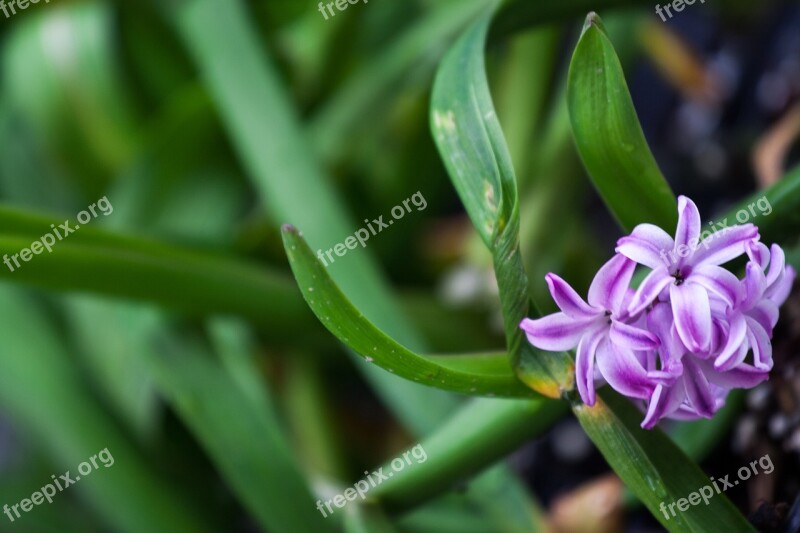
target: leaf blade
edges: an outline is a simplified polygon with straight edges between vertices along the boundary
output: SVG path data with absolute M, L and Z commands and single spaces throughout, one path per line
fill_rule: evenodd
M 288 258 L 298 284 L 308 305 L 327 329 L 342 342 L 365 359 L 403 378 L 429 386 L 472 395 L 522 397 L 534 395 L 533 391 L 523 386 L 513 373 L 503 357 L 489 356 L 477 360 L 469 358 L 426 357 L 413 352 L 384 333 L 373 324 L 348 300 L 316 257 L 298 231 L 290 226 L 285 226 L 282 233 Z
M 573 404 L 573 411 L 584 429 L 620 478 L 637 496 L 662 525 L 672 531 L 754 531 L 748 522 L 724 494 L 715 494 L 705 506 L 690 506 L 688 510 L 667 518 L 660 506 L 688 497 L 692 493 L 709 484 L 709 478 L 659 429 L 645 430 L 639 426 L 642 414 L 626 399 L 606 389 L 599 391 L 597 403 L 592 407 L 588 407 L 576 398 Z
M 597 15 L 590 12 L 572 58 L 569 71 L 567 95 L 573 134 L 578 151 L 591 179 L 610 211 L 624 230 L 631 231 L 638 223 L 651 222 L 670 232 L 677 223 L 677 203 L 650 150 L 639 123 L 620 63 Z

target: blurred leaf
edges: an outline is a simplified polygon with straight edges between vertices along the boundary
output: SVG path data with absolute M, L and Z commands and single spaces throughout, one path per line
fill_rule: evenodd
M 66 239 L 55 243 L 51 253 L 43 253 L 11 271 L 5 266 L 0 269 L 0 278 L 61 290 L 88 291 L 119 297 L 151 302 L 198 316 L 230 313 L 239 314 L 267 327 L 279 338 L 291 335 L 283 328 L 303 322 L 310 318 L 289 279 L 254 265 L 215 254 L 193 250 L 89 227 L 82 227 Z M 11 256 L 52 231 L 51 224 L 60 224 L 61 220 L 0 206 L 0 253 Z
M 101 389 L 120 419 L 124 420 L 141 440 L 153 437 L 160 410 L 147 363 L 142 355 L 152 350 L 153 335 L 156 326 L 161 323 L 162 315 L 155 310 L 125 303 L 102 300 L 94 297 L 77 296 L 65 299 L 65 312 L 77 345 L 86 365 L 90 370 L 96 386 Z
M 209 88 L 239 156 L 263 204 L 276 224 L 289 222 L 304 230 L 309 243 L 315 247 L 329 247 L 353 233 L 357 227 L 345 208 L 345 203 L 309 151 L 297 114 L 276 69 L 260 44 L 241 4 L 234 2 L 207 0 L 179 0 L 170 11 Z M 424 343 L 403 313 L 367 250 L 351 255 L 345 261 L 332 264 L 328 272 L 358 309 L 379 327 L 411 349 L 424 350 Z M 359 365 L 376 392 L 407 427 L 415 434 L 425 434 L 436 428 L 459 402 L 455 397 L 394 376 L 373 365 Z M 500 512 L 508 507 L 503 498 L 483 499 L 478 488 L 473 502 L 483 510 Z M 509 484 L 506 494 L 514 495 L 518 490 Z M 505 470 L 503 476 L 507 478 L 513 474 Z
M 314 143 L 324 159 L 332 159 L 347 148 L 346 144 L 351 141 L 350 132 L 358 127 L 360 123 L 367 124 L 370 134 L 374 134 L 375 125 L 371 123 L 375 110 L 386 106 L 386 101 L 396 93 L 405 75 L 412 69 L 427 68 L 432 70 L 449 43 L 460 30 L 493 0 L 438 0 L 437 5 L 407 29 L 385 49 L 381 51 L 354 74 L 328 99 L 324 106 L 312 120 L 310 132 Z
M 306 301 L 323 325 L 343 343 L 371 362 L 401 377 L 429 386 L 471 395 L 504 396 L 516 397 L 534 395 L 533 391 L 525 387 L 514 375 L 506 358 L 501 355 L 485 356 L 444 356 L 433 358 L 416 354 L 395 341 L 372 324 L 347 298 L 333 281 L 296 229 L 285 226 L 283 233 L 286 252 L 296 279 Z
M 47 16 L 16 17 L 9 41 L 4 45 L 2 61 L 4 88 L 14 108 L 45 142 L 51 154 L 61 161 L 71 180 L 85 197 L 96 196 L 108 182 L 108 173 L 117 170 L 130 159 L 138 140 L 138 117 L 119 67 L 118 47 L 114 43 L 116 33 L 113 5 L 101 2 L 67 3 L 50 7 Z
M 3 377 L 0 400 L 21 428 L 26 429 L 52 458 L 60 473 L 76 470 L 79 464 L 106 448 L 114 459 L 113 465 L 96 471 L 78 482 L 73 489 L 98 513 L 113 530 L 133 532 L 140 531 L 211 531 L 214 527 L 204 525 L 204 512 L 191 511 L 167 483 L 156 475 L 130 444 L 128 439 L 100 408 L 81 378 L 64 347 L 65 343 L 45 316 L 30 300 L 17 289 L 0 285 L 0 336 L 4 340 L 0 359 L 0 373 Z M 41 479 L 43 485 L 50 479 Z
M 349 476 L 347 468 L 348 462 L 346 458 L 350 442 L 346 430 L 341 423 L 341 415 L 332 399 L 339 384 L 337 380 L 330 380 L 326 361 L 310 357 L 308 353 L 293 352 L 286 358 L 282 388 L 282 401 L 295 449 L 304 460 L 304 467 L 315 486 L 341 485 Z
M 378 506 L 367 504 L 351 505 L 346 509 L 345 528 L 345 533 L 391 533 L 397 531 Z
M 312 496 L 283 431 L 283 424 L 269 403 L 256 404 L 253 400 L 198 343 L 180 342 L 171 337 L 163 340 L 168 351 L 152 359 L 153 366 L 158 387 L 207 452 L 222 475 L 243 504 L 264 529 L 270 531 L 331 531 L 332 524 L 317 513 Z
M 18 501 L 24 495 L 30 495 L 33 490 L 32 486 L 40 486 L 41 482 L 50 478 L 54 470 L 53 463 L 41 454 L 37 446 L 37 439 L 29 439 L 12 428 L 10 440 L 4 436 L 4 441 L 12 444 L 9 451 L 12 460 L 4 464 L 2 480 L 0 478 L 0 499 L 4 504 Z M 84 533 L 103 533 L 103 523 L 98 516 L 86 512 L 82 505 L 78 504 L 73 494 L 54 499 L 46 506 L 40 507 L 34 512 L 26 514 L 23 521 L 15 519 L 13 529 L 14 533 L 38 533 L 54 531 L 80 531 Z M 10 422 L 0 408 L 0 423 L 6 432 L 6 423 Z
M 528 27 L 543 23 L 563 22 L 584 14 L 592 10 L 607 10 L 640 5 L 652 7 L 653 3 L 649 0 L 564 0 L 556 2 L 531 2 L 527 0 L 506 0 L 493 23 L 491 39 L 507 35 Z
M 560 26 L 545 26 L 528 32 L 513 39 L 509 43 L 508 56 L 503 63 L 502 70 L 499 74 L 497 97 L 497 112 L 504 131 L 517 174 L 521 191 L 525 191 L 525 184 L 531 180 L 529 166 L 534 162 L 530 152 L 538 152 L 541 141 L 541 131 L 552 90 L 553 80 L 559 60 L 559 50 L 563 36 Z
M 588 407 L 576 397 L 573 406 L 573 411 L 584 429 L 613 469 L 626 485 L 639 498 L 662 525 L 672 531 L 755 531 L 725 495 L 715 493 L 706 505 L 689 506 L 688 510 L 666 518 L 660 507 L 662 503 L 668 505 L 697 491 L 702 487 L 711 485 L 708 476 L 675 445 L 660 429 L 644 430 L 639 425 L 643 414 L 627 400 L 606 388 L 599 390 L 597 402 L 594 407 Z
M 571 61 L 567 94 L 574 138 L 584 164 L 595 186 L 611 212 L 624 230 L 630 231 L 639 223 L 650 222 L 670 231 L 677 225 L 677 202 L 660 171 L 650 151 L 638 121 L 619 60 L 598 16 L 592 12 L 588 17 Z
M 744 222 L 751 222 L 757 225 L 763 242 L 784 242 L 788 245 L 796 243 L 800 234 L 800 166 L 794 168 L 779 181 L 765 190 L 757 191 L 730 210 L 718 220 L 723 221 L 727 218 L 729 226 L 738 223 L 736 216 L 740 211 L 745 211 L 748 217 Z M 758 217 L 753 217 L 749 207 L 753 204 Z
M 306 138 L 291 100 L 271 60 L 266 54 L 241 2 L 211 0 L 180 0 L 163 7 L 174 20 L 205 81 L 236 151 L 264 206 L 275 225 L 290 223 L 303 229 L 310 246 L 328 248 L 354 232 L 358 228 L 345 209 L 346 203 L 325 175 L 319 163 L 309 152 Z M 422 339 L 404 316 L 370 254 L 363 250 L 347 257 L 347 261 L 333 263 L 329 270 L 332 277 L 358 308 L 379 327 L 412 348 L 423 347 Z M 429 431 L 456 406 L 457 400 L 440 392 L 398 379 L 379 369 L 366 365 L 364 373 L 405 424 L 419 432 Z
M 438 430 L 419 443 L 425 451 L 426 458 L 419 468 L 412 464 L 400 474 L 375 488 L 370 494 L 394 511 L 405 510 L 455 487 L 480 471 L 495 463 L 527 442 L 545 432 L 568 411 L 568 407 L 564 401 L 538 400 L 505 400 L 491 406 L 478 402 L 471 402 L 466 405 Z M 530 519 L 529 510 L 523 507 L 518 510 Z M 391 467 L 388 463 L 384 466 L 391 472 Z

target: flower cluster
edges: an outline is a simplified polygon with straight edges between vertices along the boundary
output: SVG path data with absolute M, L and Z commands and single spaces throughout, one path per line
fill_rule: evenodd
M 701 219 L 695 203 L 682 195 L 678 201 L 679 219 L 674 239 L 656 225 L 642 224 L 617 242 L 616 255 L 599 270 L 590 286 L 587 302 L 565 281 L 551 272 L 545 278 L 560 312 L 537 319 L 524 319 L 520 325 L 532 345 L 546 351 L 576 350 L 575 382 L 582 400 L 590 406 L 595 404 L 595 381 L 604 381 L 621 394 L 646 401 L 646 415 L 641 427 L 650 429 L 664 417 L 685 420 L 713 417 L 732 388 L 751 388 L 766 380 L 773 364 L 770 340 L 779 315 L 778 307 L 788 298 L 796 272 L 786 265 L 783 251 L 776 243 L 769 248 L 759 242 L 758 228 L 751 224 L 732 226 L 700 241 Z M 720 266 L 745 254 L 749 259 L 742 279 Z M 651 269 L 635 290 L 630 286 L 637 264 Z M 675 261 L 665 261 L 666 251 Z

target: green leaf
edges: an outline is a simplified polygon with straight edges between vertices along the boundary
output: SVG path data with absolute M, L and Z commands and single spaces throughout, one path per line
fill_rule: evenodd
M 95 384 L 119 417 L 144 441 L 155 436 L 161 410 L 153 385 L 147 362 L 142 355 L 153 349 L 153 331 L 163 323 L 163 314 L 151 308 L 126 302 L 110 301 L 89 296 L 80 295 L 64 299 L 64 311 L 79 350 L 79 354 Z
M 57 472 L 76 471 L 79 464 L 106 448 L 114 459 L 112 467 L 101 468 L 75 485 L 76 493 L 115 531 L 212 531 L 215 527 L 205 524 L 205 513 L 189 507 L 173 486 L 147 462 L 92 395 L 67 349 L 68 341 L 58 334 L 58 329 L 30 298 L 17 288 L 2 286 L 0 290 L 0 335 L 4 347 L 0 355 L 0 372 L 3 382 L 0 392 L 0 402 L 4 410 L 10 414 L 18 427 L 30 434 L 57 466 Z
M 88 195 L 97 194 L 107 183 L 109 172 L 118 169 L 129 161 L 139 139 L 139 119 L 131 94 L 129 80 L 121 73 L 119 51 L 115 43 L 117 29 L 114 6 L 102 3 L 81 3 L 60 6 L 58 17 L 48 16 L 16 17 L 9 40 L 3 48 L 2 67 L 7 97 L 16 112 L 20 113 L 49 149 L 49 156 L 61 161 L 59 171 L 67 173 L 72 184 L 79 186 L 79 191 Z M 64 61 L 63 51 L 68 45 L 73 61 Z M 60 41 L 53 40 L 53 27 L 58 28 Z M 50 181 L 42 186 L 49 188 Z
M 433 135 L 453 183 L 477 231 L 490 250 L 494 247 L 495 241 L 513 218 L 516 205 L 516 182 L 510 157 L 491 98 L 486 80 L 483 49 L 491 17 L 490 13 L 483 16 L 462 35 L 444 58 L 437 73 L 431 104 L 431 123 Z
M 351 505 L 346 508 L 345 529 L 345 533 L 391 533 L 397 530 L 390 521 L 384 514 L 382 509 L 376 505 L 366 503 L 358 505 Z
M 550 397 L 558 397 L 562 391 L 571 388 L 571 362 L 567 354 L 548 354 L 535 350 L 526 340 L 518 323 L 532 312 L 528 295 L 528 281 L 522 262 L 519 246 L 519 211 L 516 180 L 507 146 L 495 112 L 486 77 L 484 51 L 487 33 L 493 12 L 488 10 L 454 44 L 441 63 L 435 81 L 431 105 L 431 123 L 435 141 L 454 185 L 478 233 L 492 254 L 502 307 L 508 352 L 518 376 L 535 391 Z
M 290 226 L 284 226 L 283 231 L 284 244 L 289 261 L 298 284 L 307 303 L 324 326 L 343 343 L 365 359 L 403 378 L 426 385 L 464 394 L 509 397 L 526 397 L 535 394 L 517 379 L 503 355 L 473 356 L 448 356 L 428 357 L 416 354 L 386 335 L 371 322 L 347 299 L 297 230 Z
M 355 232 L 359 225 L 344 207 L 346 203 L 308 147 L 307 138 L 294 105 L 277 68 L 263 46 L 244 4 L 217 0 L 178 0 L 158 5 L 171 17 L 206 84 L 234 149 L 260 200 L 275 227 L 288 222 L 302 228 L 313 249 L 328 248 Z M 423 341 L 401 309 L 368 249 L 330 265 L 330 273 L 359 309 L 383 330 L 410 346 L 424 348 Z M 415 385 L 369 365 L 362 370 L 374 387 L 406 425 L 422 432 L 432 430 L 456 405 L 456 399 L 442 392 Z
M 332 186 L 333 182 L 309 150 L 299 116 L 271 56 L 267 54 L 242 3 L 210 0 L 177 0 L 164 7 L 169 10 L 215 102 L 232 144 L 262 203 L 275 224 L 290 223 L 303 228 L 311 246 L 329 248 L 355 231 L 359 225 L 345 208 L 346 203 Z M 330 274 L 361 312 L 383 330 L 413 349 L 425 350 L 425 343 L 401 309 L 368 249 L 330 266 Z M 459 402 L 454 396 L 398 378 L 373 365 L 359 365 L 376 392 L 402 422 L 416 434 L 425 434 L 438 427 Z M 509 508 L 503 498 L 485 499 L 476 491 L 474 506 L 495 512 Z M 504 494 L 515 496 L 518 492 L 511 484 Z M 504 476 L 507 480 L 513 474 L 504 470 Z
M 316 512 L 314 500 L 283 429 L 283 424 L 269 401 L 256 402 L 253 395 L 243 388 L 240 380 L 226 372 L 222 365 L 213 359 L 199 343 L 182 342 L 171 336 L 163 339 L 166 350 L 151 360 L 158 387 L 207 452 L 212 460 L 241 502 L 266 531 L 332 531 L 332 525 Z M 249 372 L 256 373 L 256 368 L 252 365 Z
M 265 326 L 277 338 L 290 338 L 291 334 L 287 329 L 310 319 L 290 280 L 258 266 L 219 255 L 180 247 L 85 226 L 53 245 L 51 254 L 44 251 L 27 262 L 19 260 L 20 268 L 16 267 L 10 258 L 44 235 L 52 232 L 51 224 L 59 224 L 62 220 L 0 206 L 0 256 L 8 255 L 13 271 L 5 265 L 0 268 L 0 278 L 58 290 L 87 291 L 118 297 L 150 302 L 198 316 L 229 313 L 238 314 Z
M 526 442 L 546 432 L 569 409 L 565 402 L 542 399 L 538 400 L 505 400 L 489 407 L 483 402 L 470 402 L 437 431 L 423 440 L 420 445 L 425 452 L 425 459 L 418 467 L 412 463 L 399 474 L 377 487 L 369 494 L 379 499 L 388 509 L 396 511 L 405 510 L 456 486 L 482 470 L 497 462 Z M 391 472 L 391 467 L 388 462 L 385 466 Z
M 570 66 L 567 97 L 574 138 L 581 158 L 595 186 L 609 209 L 623 229 L 630 231 L 639 223 L 650 222 L 670 231 L 677 225 L 677 204 L 674 196 L 659 169 L 648 146 L 637 117 L 619 60 L 598 16 L 592 12 L 587 18 L 582 34 L 574 52 Z
M 790 245 L 797 242 L 800 231 L 800 165 L 791 170 L 779 181 L 765 190 L 758 191 L 738 204 L 735 208 L 728 211 L 725 216 L 719 218 L 716 222 L 723 222 L 727 216 L 728 226 L 740 223 L 736 215 L 744 211 L 747 215 L 747 220 L 744 213 L 740 215 L 741 220 L 753 223 L 758 226 L 762 242 L 768 243 L 785 241 Z M 754 211 L 757 216 L 753 216 Z
M 324 159 L 329 160 L 345 150 L 352 139 L 351 132 L 361 125 L 367 126 L 369 132 L 374 133 L 373 113 L 395 96 L 409 70 L 432 69 L 452 38 L 492 0 L 439 0 L 420 20 L 416 21 L 385 49 L 376 54 L 359 70 L 353 75 L 326 101 L 324 106 L 313 118 L 310 131 L 314 143 Z
M 661 507 L 662 503 L 666 506 L 697 491 L 703 486 L 711 486 L 709 477 L 676 446 L 660 429 L 644 430 L 639 425 L 643 415 L 626 399 L 605 388 L 600 391 L 596 405 L 590 408 L 575 398 L 573 411 L 584 429 L 622 481 L 645 505 L 664 527 L 672 531 L 755 531 L 723 493 L 713 495 L 708 501 L 708 505 L 693 505 L 683 512 L 677 511 L 675 516 L 666 517 Z

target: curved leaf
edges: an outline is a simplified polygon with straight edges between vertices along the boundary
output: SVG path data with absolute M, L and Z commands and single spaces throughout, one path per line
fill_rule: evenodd
M 675 198 L 652 156 L 641 128 L 626 84 L 620 62 L 598 16 L 592 12 L 588 17 L 570 64 L 567 96 L 574 138 L 582 160 L 595 186 L 611 212 L 622 227 L 628 232 L 639 223 L 651 222 L 671 232 L 677 222 L 677 204 Z
M 502 307 L 508 352 L 518 376 L 536 391 L 550 397 L 558 397 L 562 391 L 571 388 L 571 362 L 565 354 L 546 354 L 535 350 L 525 339 L 518 323 L 531 313 L 527 279 L 519 248 L 519 217 L 516 179 L 504 137 L 494 109 L 485 71 L 484 47 L 493 11 L 488 11 L 458 39 L 444 58 L 437 73 L 431 102 L 431 121 L 434 138 L 455 187 L 477 231 L 492 254 Z
M 533 396 L 534 392 L 523 385 L 513 373 L 506 358 L 502 355 L 449 357 L 445 356 L 427 357 L 414 353 L 385 334 L 371 322 L 348 300 L 310 249 L 302 236 L 294 227 L 285 225 L 282 232 L 287 255 L 297 282 L 308 305 L 327 329 L 343 343 L 365 359 L 403 378 L 433 387 L 471 395 L 514 397 Z

